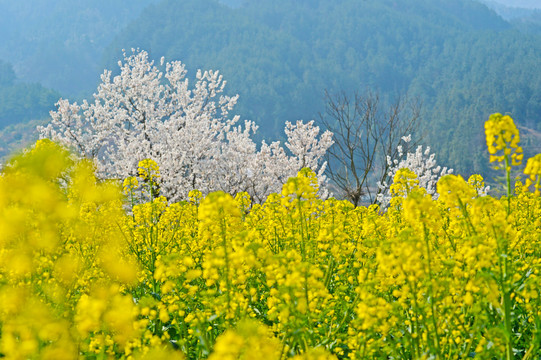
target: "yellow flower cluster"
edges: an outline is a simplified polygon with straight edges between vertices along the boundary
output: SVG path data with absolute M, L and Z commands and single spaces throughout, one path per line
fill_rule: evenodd
M 90 163 L 74 161 L 63 148 L 44 140 L 8 164 L 0 179 L 0 355 L 9 358 L 70 359 L 74 358 L 163 359 L 320 359 L 521 358 L 533 359 L 541 357 L 541 198 L 526 190 L 501 199 L 480 195 L 484 180 L 478 175 L 466 180 L 453 174 L 441 178 L 437 185 L 440 198 L 435 200 L 418 186 L 417 176 L 407 169 L 398 172 L 392 189 L 394 205 L 384 214 L 378 206 L 356 207 L 346 201 L 318 199 L 316 175 L 306 168 L 285 183 L 281 194 L 271 194 L 263 204 L 253 204 L 246 192 L 233 196 L 218 191 L 203 198 L 197 189 L 190 192 L 188 201 L 170 204 L 163 197 L 154 196 L 145 201 L 130 201 L 130 195 L 144 200 L 136 178 L 124 181 L 125 198 L 119 183 L 97 181 Z M 150 162 L 140 164 L 142 179 L 154 179 L 160 170 Z M 535 158 L 527 166 L 528 175 L 539 176 Z
M 127 177 L 123 182 L 123 190 L 124 194 L 128 195 L 134 191 L 136 190 L 139 185 L 139 183 L 136 177 Z
M 489 120 L 485 122 L 485 128 L 486 142 L 490 156 L 490 162 L 501 162 L 509 156 L 511 156 L 512 165 L 518 165 L 522 162 L 523 156 L 523 150 L 518 144 L 520 140 L 519 132 L 512 118 L 507 115 L 504 116 L 498 113 L 497 113 L 490 116 Z M 499 151 L 501 155 L 497 155 Z
M 412 192 L 421 192 L 425 189 L 419 188 L 419 182 L 417 176 L 414 172 L 407 168 L 400 168 L 396 173 L 393 179 L 393 183 L 390 187 L 390 191 L 392 198 L 389 204 L 397 210 L 400 210 L 404 199 Z
M 528 175 L 528 178 L 526 180 L 525 187 L 527 188 L 533 184 L 535 188 L 535 195 L 541 195 L 540 189 L 541 185 L 540 186 L 541 174 L 541 154 L 537 154 L 537 155 L 533 157 L 528 159 L 527 164 L 524 170 L 524 174 Z
M 66 150 L 47 140 L 39 140 L 35 147 L 16 157 L 8 163 L 0 179 L 0 309 L 1 336 L 0 341 L 0 353 L 7 358 L 20 359 L 34 358 L 53 359 L 72 359 L 80 356 L 79 352 L 86 354 L 113 354 L 121 347 L 127 345 L 127 337 L 134 336 L 131 309 L 135 306 L 124 288 L 136 282 L 137 264 L 123 242 L 118 225 L 125 219 L 119 186 L 110 182 L 100 182 L 95 178 L 92 164 L 87 161 L 75 162 Z
M 138 166 L 139 176 L 145 181 L 154 181 L 158 178 L 160 177 L 159 170 L 159 168 L 157 164 L 154 160 L 150 159 L 144 159 L 139 162 Z

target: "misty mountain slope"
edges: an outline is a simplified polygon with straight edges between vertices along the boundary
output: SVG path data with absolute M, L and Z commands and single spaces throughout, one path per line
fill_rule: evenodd
M 13 63 L 18 77 L 23 81 L 38 82 L 67 94 L 87 92 L 97 83 L 101 69 L 102 51 L 122 28 L 139 15 L 147 5 L 158 0 L 132 0 L 128 2 L 120 0 L 26 0 L 22 1 L 0 0 L 0 59 Z
M 139 47 L 150 51 L 156 59 L 163 55 L 169 60 L 177 59 L 186 63 L 193 77 L 196 68 L 220 70 L 228 82 L 227 91 L 241 95 L 236 112 L 259 123 L 264 136 L 276 138 L 280 134 L 285 120 L 308 119 L 316 118 L 323 109 L 323 92 L 363 90 L 367 88 L 379 90 L 384 100 L 406 92 L 423 100 L 425 112 L 423 130 L 427 135 L 426 141 L 438 152 L 440 160 L 466 173 L 486 170 L 482 124 L 491 111 L 510 112 L 522 124 L 535 128 L 539 123 L 541 78 L 537 59 L 541 58 L 541 41 L 539 37 L 522 34 L 485 5 L 469 0 L 372 0 L 300 1 L 273 0 L 247 1 L 239 8 L 226 6 L 211 0 L 188 0 L 180 2 L 168 0 L 155 5 L 121 32 L 106 52 L 106 66 L 114 69 L 122 48 Z M 479 157 L 470 156 L 472 148 L 479 152 Z
M 478 0 L 482 3 L 485 4 L 492 9 L 505 20 L 509 21 L 512 26 L 524 33 L 529 34 L 541 34 L 541 2 L 535 0 L 531 2 L 526 1 L 522 2 L 518 1 L 511 1 L 499 0 L 498 2 L 491 0 Z
M 5 62 L 0 59 L 0 130 L 11 124 L 47 117 L 55 102 L 57 101 L 59 94 L 38 84 L 32 83 L 23 83 L 18 80 L 11 64 Z M 0 144 L 0 151 L 4 145 Z
M 439 156 L 449 161 L 455 168 L 476 171 L 486 170 L 487 161 L 484 140 L 483 123 L 493 112 L 506 112 L 515 117 L 517 123 L 535 129 L 540 128 L 541 102 L 541 73 L 538 64 L 541 54 L 541 45 L 538 37 L 528 36 L 513 32 L 466 34 L 451 41 L 447 41 L 443 51 L 439 56 L 431 58 L 410 87 L 410 93 L 423 97 L 427 117 L 424 128 Z M 471 156 L 472 149 L 484 156 Z M 526 147 L 527 156 L 533 155 Z
M 209 0 L 186 0 L 181 3 L 174 1 L 165 1 L 151 8 L 120 35 L 109 49 L 105 67 L 113 70 L 118 68 L 116 64 L 121 55 L 121 49 L 141 48 L 148 51 L 156 58 L 163 56 L 168 60 L 180 60 L 185 63 L 189 72 L 188 76 L 194 76 L 197 68 L 220 70 L 228 83 L 226 88 L 230 94 L 241 94 L 238 110 L 244 117 L 253 118 L 277 119 L 285 113 L 291 114 L 291 119 L 298 119 L 310 105 L 304 96 L 310 89 L 305 86 L 304 73 L 298 60 L 310 52 L 309 46 L 288 34 L 274 31 L 264 24 L 252 21 L 241 13 L 228 7 Z M 272 123 L 265 128 L 271 132 L 274 128 L 273 120 L 267 120 Z M 279 127 L 283 125 L 283 119 L 279 119 Z M 319 92 L 311 92 L 320 97 Z M 248 109 L 257 109 L 257 113 Z M 296 105 L 290 106 L 293 101 Z

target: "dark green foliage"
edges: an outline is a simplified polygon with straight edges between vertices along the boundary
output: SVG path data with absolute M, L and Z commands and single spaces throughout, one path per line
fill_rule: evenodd
M 48 116 L 50 110 L 53 110 L 55 102 L 59 99 L 59 95 L 57 92 L 47 89 L 38 84 L 15 84 L 15 85 L 4 87 L 0 87 L 0 129 L 10 124 L 21 122 L 33 119 L 42 119 Z
M 14 123 L 47 117 L 50 110 L 54 109 L 54 103 L 58 100 L 59 96 L 57 92 L 47 89 L 38 84 L 27 84 L 18 82 L 11 64 L 0 61 L 0 130 L 6 126 Z M 5 145 L 1 144 L 0 147 Z

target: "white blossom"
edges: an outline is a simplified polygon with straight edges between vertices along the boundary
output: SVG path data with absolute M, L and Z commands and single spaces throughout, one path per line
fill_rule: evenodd
M 331 133 L 327 131 L 319 136 L 319 128 L 311 122 L 286 123 L 287 146 L 290 156 L 279 142 L 261 143 L 259 151 L 252 138 L 258 127 L 253 122 L 245 121 L 243 126 L 239 124 L 239 116 L 229 116 L 239 97 L 224 95 L 225 82 L 218 71 L 197 71 L 195 83 L 191 89 L 185 67 L 180 61 L 166 62 L 164 73 L 149 60 L 147 52 L 132 49 L 132 55 L 124 54 L 124 61 L 119 62 L 120 74 L 112 78 L 112 71 L 104 71 L 93 102 L 73 103 L 60 98 L 57 110 L 51 112 L 51 122 L 45 127 L 37 127 L 40 135 L 60 142 L 74 149 L 82 156 L 94 159 L 100 177 L 121 179 L 136 175 L 138 162 L 147 158 L 155 160 L 160 167 L 160 192 L 173 202 L 186 198 L 190 190 L 197 189 L 205 193 L 221 190 L 231 193 L 246 191 L 257 201 L 262 202 L 270 192 L 279 192 L 283 183 L 303 167 L 309 167 L 319 175 L 321 194 L 326 195 L 323 155 L 333 142 Z M 163 57 L 159 64 L 165 65 Z
M 431 195 L 433 199 L 437 199 L 439 195 L 436 191 L 436 184 L 440 177 L 452 173 L 453 169 L 438 166 L 435 159 L 435 154 L 430 152 L 430 146 L 423 149 L 422 145 L 418 146 L 414 153 L 408 152 L 404 158 L 403 148 L 400 144 L 397 148 L 398 149 L 399 159 L 391 159 L 387 156 L 387 162 L 389 166 L 388 178 L 392 180 L 399 169 L 407 168 L 417 175 L 419 182 L 419 187 L 426 189 L 427 193 Z M 377 196 L 377 200 L 383 210 L 388 207 L 391 199 L 390 184 L 386 182 L 377 184 L 380 190 Z M 411 140 L 411 136 L 401 138 L 406 144 Z

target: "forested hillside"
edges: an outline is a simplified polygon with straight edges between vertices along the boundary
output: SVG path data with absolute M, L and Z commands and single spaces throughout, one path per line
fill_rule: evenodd
M 38 84 L 24 83 L 18 81 L 11 64 L 4 62 L 0 60 L 0 129 L 8 125 L 13 124 L 16 120 L 23 121 L 46 117 L 58 98 L 59 94 Z
M 0 59 L 10 63 L 18 80 L 1 89 L 0 119 L 3 126 L 43 116 L 59 96 L 36 85 L 22 83 L 40 83 L 73 100 L 88 97 L 95 87 L 104 68 L 115 70 L 122 55 L 121 49 L 139 48 L 149 51 L 152 57 L 184 61 L 192 78 L 198 68 L 220 70 L 228 82 L 227 92 L 241 95 L 235 112 L 258 123 L 262 137 L 275 139 L 284 135 L 280 132 L 286 120 L 315 119 L 325 106 L 324 91 L 350 93 L 369 89 L 379 92 L 383 101 L 391 101 L 400 93 L 422 100 L 424 110 L 421 133 L 425 135 L 423 142 L 433 147 L 440 161 L 464 173 L 488 171 L 480 135 L 483 121 L 493 112 L 508 112 L 526 127 L 524 134 L 535 134 L 541 127 L 538 117 L 541 110 L 541 77 L 537 60 L 541 57 L 541 18 L 536 10 L 523 10 L 527 16 L 505 20 L 485 4 L 470 0 L 338 0 L 334 1 L 306 0 L 298 1 L 272 0 L 136 0 L 128 7 L 120 0 L 89 2 L 85 0 L 52 2 L 45 0 L 18 2 L 0 0 L 0 35 Z M 23 104 L 32 100 L 33 106 Z M 525 141 L 537 141 L 531 137 Z
M 55 103 L 60 95 L 55 91 L 45 88 L 39 84 L 33 83 L 22 83 L 18 80 L 11 64 L 0 60 L 0 156 L 4 156 L 21 147 L 27 145 L 27 141 L 32 139 L 32 134 L 36 124 L 35 119 L 43 119 L 49 116 L 49 111 L 53 109 Z
M 99 80 L 99 75 L 102 71 L 102 51 L 124 26 L 138 16 L 145 6 L 159 0 L 134 0 L 128 3 L 118 0 L 34 0 L 16 1 L 0 0 L 0 158 L 36 139 L 35 125 L 44 122 L 49 116 L 49 112 L 61 96 L 73 99 L 91 96 Z
M 0 0 L 0 59 L 11 62 L 19 78 L 28 82 L 37 82 L 71 96 L 80 94 L 89 95 L 99 80 L 98 74 L 102 71 L 101 66 L 102 51 L 125 25 L 139 15 L 146 5 L 159 0 L 132 0 L 128 2 L 120 0 L 28 0 L 22 1 Z
M 245 1 L 241 6 L 229 6 L 210 0 L 187 0 L 181 2 L 166 0 L 154 6 L 124 30 L 107 50 L 105 65 L 114 69 L 122 48 L 138 47 L 149 50 L 152 56 L 183 60 L 193 77 L 196 68 L 221 70 L 228 83 L 228 92 L 241 94 L 237 111 L 242 117 L 256 120 L 267 137 L 277 137 L 285 120 L 316 118 L 324 106 L 323 96 L 325 88 L 331 92 L 372 89 L 380 92 L 385 100 L 406 93 L 422 100 L 424 105 L 423 131 L 426 135 L 424 142 L 434 147 L 441 161 L 465 173 L 487 170 L 481 137 L 483 121 L 494 111 L 509 112 L 529 128 L 537 129 L 541 103 L 541 75 L 537 62 L 541 55 L 541 37 L 522 33 L 483 4 L 467 0 L 408 0 L 400 1 L 384 0 L 292 1 L 280 0 Z
M 527 34 L 541 34 L 541 3 L 536 1 L 529 2 L 525 1 L 521 2 L 509 1 L 501 0 L 498 2 L 490 0 L 479 0 L 492 9 L 504 19 L 510 22 L 514 27 Z

